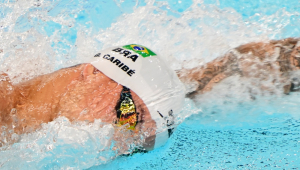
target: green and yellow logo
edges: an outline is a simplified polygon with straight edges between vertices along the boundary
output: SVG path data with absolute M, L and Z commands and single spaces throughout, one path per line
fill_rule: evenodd
M 143 46 L 134 44 L 130 44 L 132 45 L 126 45 L 122 47 L 133 51 L 137 53 L 143 57 L 146 58 L 144 57 L 156 56 L 156 54 L 154 52 L 147 48 Z

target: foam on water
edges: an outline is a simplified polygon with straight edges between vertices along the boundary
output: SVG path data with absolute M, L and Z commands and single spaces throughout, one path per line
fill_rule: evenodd
M 114 134 L 114 129 L 111 124 L 102 123 L 101 121 L 97 120 L 93 123 L 88 124 L 83 122 L 75 124 L 71 124 L 69 120 L 63 117 L 61 117 L 47 124 L 43 124 L 43 127 L 38 131 L 20 136 L 21 140 L 17 143 L 1 151 L 0 158 L 2 163 L 1 168 L 8 169 L 35 169 L 68 168 L 72 167 L 80 169 L 84 169 L 99 164 L 108 162 L 112 159 L 117 156 L 117 152 L 112 150 L 109 146 L 113 146 L 112 137 Z
M 244 7 L 232 1 L 224 2 L 203 0 L 185 1 L 138 1 L 122 0 L 118 1 L 50 0 L 32 0 L 24 1 L 0 0 L 0 70 L 9 74 L 14 83 L 29 79 L 38 75 L 48 73 L 63 67 L 85 62 L 87 56 L 92 56 L 102 49 L 111 46 L 132 43 L 142 44 L 161 54 L 174 70 L 199 66 L 225 53 L 230 49 L 242 44 L 255 41 L 264 41 L 274 38 L 278 39 L 290 36 L 298 36 L 299 30 L 299 11 L 292 8 L 284 8 L 276 1 L 271 4 L 279 4 L 277 9 L 270 12 L 268 6 L 264 5 L 258 7 L 255 13 L 251 13 L 251 9 L 242 11 Z M 205 130 L 198 129 L 216 125 L 217 127 L 244 126 L 242 122 L 254 123 L 256 127 L 264 115 L 279 114 L 287 113 L 293 117 L 294 124 L 300 124 L 296 121 L 299 117 L 299 94 L 294 94 L 287 96 L 282 94 L 277 86 L 273 85 L 266 81 L 273 90 L 272 95 L 262 92 L 249 84 L 258 80 L 242 80 L 238 76 L 220 84 L 207 94 L 198 97 L 196 106 L 192 101 L 187 100 L 182 115 L 177 118 L 181 121 L 193 114 L 184 124 L 180 126 L 168 144 L 164 147 L 144 155 L 140 154 L 127 159 L 123 157 L 115 159 L 119 154 L 111 148 L 114 146 L 113 135 L 113 127 L 98 120 L 90 124 L 82 122 L 73 124 L 64 118 L 59 118 L 43 126 L 41 130 L 21 136 L 19 142 L 2 149 L 0 153 L 0 167 L 6 169 L 64 169 L 70 167 L 77 169 L 83 169 L 97 165 L 101 165 L 107 168 L 124 167 L 132 162 L 131 167 L 140 168 L 133 163 L 142 159 L 145 163 L 140 167 L 149 168 L 168 167 L 172 161 L 179 160 L 181 156 L 190 159 L 191 163 L 183 163 L 177 167 L 186 167 L 199 168 L 209 157 L 201 162 L 193 161 L 192 157 L 200 157 L 197 153 L 180 151 L 190 147 L 201 147 L 200 153 L 204 153 L 202 145 L 209 143 L 205 141 L 198 145 L 184 146 L 175 141 L 194 143 L 199 140 L 193 133 L 210 133 L 211 129 Z M 224 162 L 220 162 L 213 165 L 207 163 L 205 168 L 237 167 L 228 165 Z M 167 162 L 166 166 L 154 156 L 164 153 L 171 155 L 159 157 Z M 253 88 L 257 93 L 255 101 L 246 89 Z M 214 138 L 208 138 L 212 141 L 217 139 L 218 135 Z M 203 139 L 208 139 L 206 135 L 201 135 Z M 253 6 L 261 1 L 254 1 Z M 224 131 L 223 137 L 229 134 Z M 147 164 L 153 162 L 153 167 Z

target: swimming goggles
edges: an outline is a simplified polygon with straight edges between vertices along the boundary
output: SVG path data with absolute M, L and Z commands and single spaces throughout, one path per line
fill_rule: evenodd
M 120 95 L 120 99 L 116 107 L 117 113 L 117 119 L 116 123 L 118 126 L 122 126 L 126 124 L 130 124 L 129 125 L 128 129 L 133 130 L 134 130 L 138 122 L 138 114 L 140 114 L 136 112 L 136 107 L 132 99 L 131 92 L 130 94 L 130 89 L 124 86 L 123 85 L 123 89 Z

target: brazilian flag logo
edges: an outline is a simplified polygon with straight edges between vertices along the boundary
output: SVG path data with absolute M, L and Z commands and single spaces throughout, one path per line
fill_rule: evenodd
M 143 46 L 135 44 L 129 44 L 131 45 L 127 45 L 123 46 L 123 48 L 128 49 L 137 53 L 143 57 L 146 58 L 144 57 L 156 56 L 156 54 L 154 52 L 147 48 Z

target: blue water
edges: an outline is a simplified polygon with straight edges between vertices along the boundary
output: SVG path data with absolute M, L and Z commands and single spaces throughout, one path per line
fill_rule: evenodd
M 120 1 L 76 0 L 45 0 L 43 1 L 30 1 L 31 5 L 20 9 L 16 19 L 11 25 L 1 26 L 0 38 L 8 41 L 6 35 L 12 31 L 16 35 L 9 35 L 12 41 L 7 42 L 10 46 L 1 45 L 10 52 L 1 55 L 0 62 L 10 65 L 15 58 L 16 68 L 20 68 L 23 62 L 33 62 L 14 57 L 11 49 L 24 48 L 36 41 L 40 44 L 46 42 L 46 46 L 41 47 L 43 52 L 33 51 L 37 54 L 46 56 L 37 63 L 48 70 L 38 70 L 40 66 L 35 67 L 37 74 L 50 72 L 83 60 L 79 56 L 80 49 L 88 51 L 91 46 L 98 50 L 115 42 L 124 44 L 133 41 L 147 45 L 168 56 L 173 55 L 177 60 L 171 64 L 174 69 L 178 68 L 183 60 L 204 58 L 206 62 L 234 47 L 243 43 L 268 39 L 279 39 L 299 36 L 300 20 L 299 14 L 300 10 L 299 0 L 255 0 L 251 1 L 241 0 L 206 0 L 200 1 L 184 0 L 180 1 L 176 0 L 137 1 L 129 0 Z M 279 95 L 263 97 L 254 102 L 238 98 L 224 98 L 220 96 L 208 95 L 207 101 L 193 105 L 183 111 L 194 113 L 180 124 L 165 146 L 146 153 L 138 153 L 131 156 L 120 156 L 115 159 L 110 150 L 105 152 L 94 152 L 95 146 L 66 145 L 58 144 L 52 149 L 33 154 L 34 150 L 26 150 L 19 153 L 35 158 L 27 161 L 25 156 L 20 156 L 24 161 L 19 160 L 22 166 L 17 166 L 12 153 L 1 151 L 0 158 L 8 154 L 10 161 L 2 161 L 0 167 L 7 169 L 57 169 L 71 167 L 75 169 L 204 169 L 300 169 L 300 163 L 300 104 L 299 94 L 295 93 L 288 96 Z M 19 11 L 12 6 L 18 1 L 8 0 L 0 0 L 0 15 L 1 21 L 11 22 L 7 17 L 10 13 Z M 19 76 L 24 77 L 32 69 L 27 69 L 19 71 L 15 69 Z M 81 37 L 92 40 L 82 45 L 78 41 Z M 152 23 L 157 30 L 153 31 L 145 29 Z M 194 48 L 188 49 L 193 44 L 183 45 L 190 42 L 194 43 L 201 51 Z M 104 161 L 98 157 L 111 155 L 111 159 Z M 218 49 L 208 49 L 216 44 Z M 43 143 L 48 140 L 40 140 L 35 143 Z M 5 70 L 7 66 L 2 66 L 1 71 Z M 113 24 L 118 24 L 120 28 L 116 28 Z M 137 17 L 146 14 L 142 19 Z M 168 32 L 162 32 L 164 27 Z M 211 37 L 217 36 L 216 41 Z M 85 161 L 87 165 L 81 165 Z M 135 30 L 134 26 L 140 27 Z M 242 93 L 236 92 L 238 96 Z M 38 5 L 48 3 L 48 5 Z
M 287 114 L 279 115 L 267 116 L 261 119 L 259 124 L 246 125 L 241 126 L 219 127 L 211 127 L 199 124 L 194 121 L 188 120 L 179 126 L 176 132 L 166 146 L 146 154 L 137 154 L 130 157 L 122 157 L 117 159 L 110 164 L 97 167 L 90 169 L 128 169 L 128 167 L 135 169 L 225 169 L 273 169 L 277 168 L 282 169 L 295 169 L 299 168 L 299 129 L 299 121 L 289 118 Z

